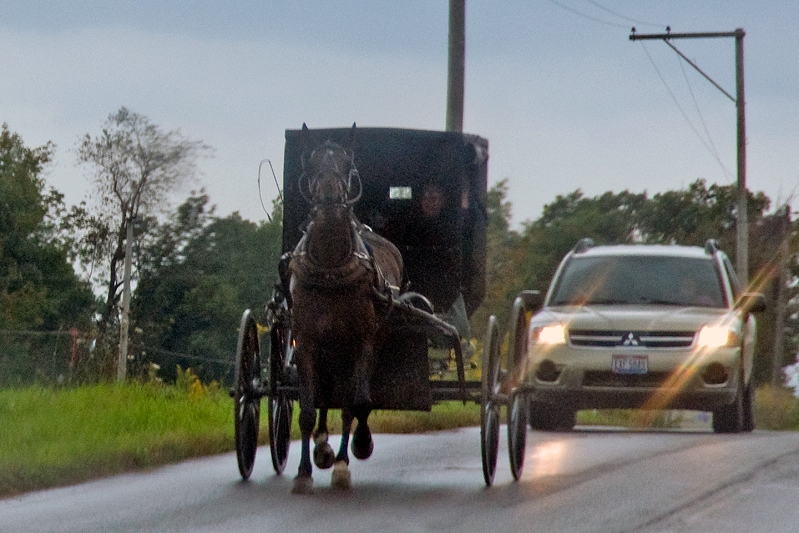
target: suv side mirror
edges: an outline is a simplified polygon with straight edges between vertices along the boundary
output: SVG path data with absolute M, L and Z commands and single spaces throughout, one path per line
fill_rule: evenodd
M 750 292 L 745 292 L 740 297 L 736 305 L 746 313 L 756 313 L 765 311 L 767 306 L 765 297 L 762 293 Z
M 518 295 L 523 301 L 525 305 L 526 310 L 530 311 L 535 312 L 542 306 L 543 302 L 543 297 L 539 290 L 522 290 Z

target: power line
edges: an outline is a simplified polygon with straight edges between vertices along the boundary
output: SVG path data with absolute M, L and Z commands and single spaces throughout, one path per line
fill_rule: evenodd
M 705 140 L 702 135 L 701 135 L 683 109 L 678 100 L 665 79 L 661 73 L 646 47 L 644 45 L 641 41 L 641 45 L 654 68 L 676 106 L 687 123 L 700 141 L 721 166 L 724 170 L 724 165 Z
M 662 24 L 657 24 L 649 22 L 639 20 L 631 18 L 610 9 L 604 6 L 593 0 L 585 0 L 600 9 L 620 18 L 639 25 L 660 28 L 665 26 Z
M 551 3 L 561 8 L 574 14 L 592 21 L 605 25 L 621 28 L 628 28 L 628 25 L 625 24 L 615 23 L 604 20 L 588 15 L 573 8 L 569 6 L 563 4 L 555 0 L 547 0 Z
M 679 64 L 689 92 L 694 103 L 694 106 L 710 146 L 712 149 L 712 155 L 719 164 L 722 170 L 727 177 L 729 182 L 733 182 L 733 178 L 732 174 L 727 167 L 723 164 L 708 128 L 705 122 L 694 93 L 683 64 L 682 60 L 678 59 Z
M 193 355 L 185 353 L 176 352 L 142 344 L 136 344 L 135 346 L 142 352 L 152 352 L 164 355 L 185 359 L 205 362 L 222 365 L 230 367 L 234 366 L 233 362 L 229 360 L 224 360 L 206 356 Z
M 547 0 L 551 3 L 571 13 L 591 21 L 601 24 L 613 27 L 628 29 L 629 25 L 606 20 L 587 14 L 577 9 L 562 3 L 556 0 Z M 599 9 L 620 19 L 640 25 L 662 28 L 665 25 L 638 20 L 624 15 L 608 8 L 600 4 L 594 0 L 585 0 Z

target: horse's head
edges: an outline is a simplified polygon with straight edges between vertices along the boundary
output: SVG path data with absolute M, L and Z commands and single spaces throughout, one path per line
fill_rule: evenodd
M 358 200 L 362 192 L 362 186 L 358 172 L 354 162 L 354 155 L 353 151 L 328 140 L 311 151 L 310 155 L 303 159 L 303 173 L 300 179 L 300 190 L 303 196 L 313 205 L 350 205 Z

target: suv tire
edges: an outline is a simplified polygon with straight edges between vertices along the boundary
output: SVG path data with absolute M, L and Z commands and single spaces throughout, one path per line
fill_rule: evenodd
M 713 412 L 712 426 L 715 433 L 738 433 L 744 430 L 745 415 L 744 398 L 745 394 L 744 389 L 742 371 L 739 374 L 739 386 L 733 402 L 718 409 Z M 751 394 L 747 395 L 751 398 Z

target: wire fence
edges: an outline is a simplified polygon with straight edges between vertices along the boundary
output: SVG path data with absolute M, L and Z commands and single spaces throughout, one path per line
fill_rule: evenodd
M 93 336 L 74 329 L 58 331 L 34 331 L 0 330 L 0 387 L 22 387 L 37 384 L 50 386 L 73 385 L 102 379 L 109 366 L 108 356 L 103 356 Z M 132 343 L 128 349 L 127 375 L 132 378 L 157 378 L 166 382 L 173 382 L 177 375 L 177 368 L 190 369 L 204 382 L 216 381 L 225 386 L 233 383 L 233 353 L 226 359 L 183 353 Z M 116 364 L 115 354 L 111 354 L 111 366 Z

